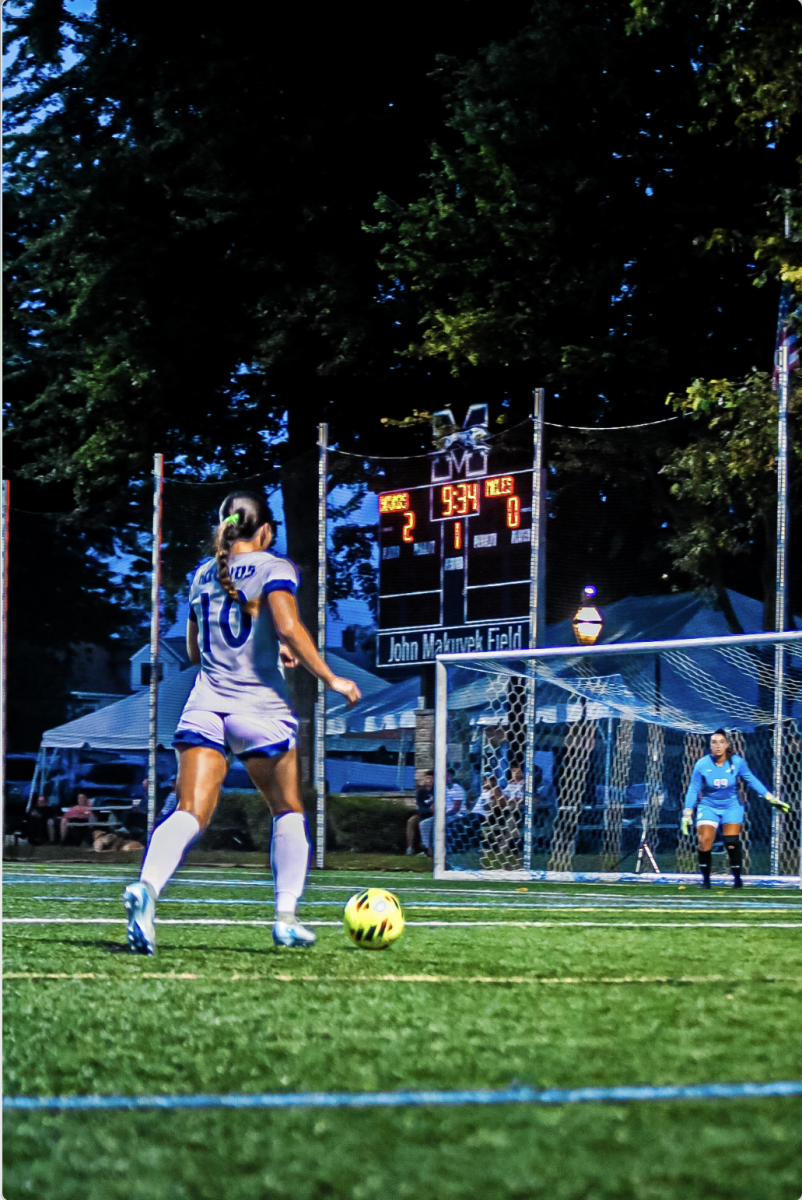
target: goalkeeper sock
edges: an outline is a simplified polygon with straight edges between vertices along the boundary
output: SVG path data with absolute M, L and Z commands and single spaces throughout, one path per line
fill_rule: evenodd
M 169 816 L 153 833 L 140 876 L 141 881 L 149 885 L 157 897 L 179 865 L 188 846 L 198 835 L 200 831 L 199 822 L 193 814 L 179 809 Z
M 702 875 L 703 882 L 703 886 L 710 887 L 710 879 L 712 864 L 712 850 L 703 851 L 699 849 L 698 854 L 699 867 Z
M 725 836 L 725 843 L 729 858 L 731 871 L 734 877 L 736 886 L 740 886 L 743 859 L 741 837 L 737 835 L 735 836 Z
M 297 903 L 303 893 L 309 860 L 309 843 L 307 837 L 305 816 L 300 813 L 289 811 L 274 818 L 270 857 L 274 881 L 276 912 L 284 919 L 295 914 Z

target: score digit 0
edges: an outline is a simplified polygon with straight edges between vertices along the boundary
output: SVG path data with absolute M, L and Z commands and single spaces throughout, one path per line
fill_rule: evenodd
M 506 508 L 506 522 L 509 529 L 518 529 L 520 525 L 520 514 L 521 508 L 519 496 L 512 495 L 507 497 Z

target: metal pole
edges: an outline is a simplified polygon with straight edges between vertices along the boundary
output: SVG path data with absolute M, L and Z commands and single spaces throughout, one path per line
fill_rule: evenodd
M 327 490 L 328 468 L 328 423 L 321 423 L 318 427 L 319 465 L 318 488 L 318 651 L 324 659 L 326 654 L 327 578 Z M 326 812 L 325 779 L 325 730 L 326 712 L 325 689 L 323 682 L 318 679 L 315 712 L 315 732 L 314 775 L 317 798 L 316 811 L 316 867 L 323 870 L 325 863 Z
M 802 631 L 788 631 L 782 634 L 771 632 L 761 634 L 723 635 L 707 638 L 683 638 L 644 642 L 620 643 L 606 643 L 582 647 L 580 652 L 575 646 L 540 647 L 524 650 L 465 652 L 449 652 L 436 655 L 436 659 L 447 663 L 472 662 L 488 660 L 521 661 L 545 661 L 555 659 L 579 659 L 615 656 L 623 654 L 649 655 L 655 652 L 716 647 L 730 647 L 748 645 L 798 644 L 802 639 Z
M 533 394 L 533 474 L 530 555 L 530 614 L 529 647 L 534 648 L 538 645 L 539 635 L 545 622 L 545 615 L 542 611 L 544 554 L 544 537 L 543 518 L 545 506 L 543 470 L 544 388 L 536 388 Z M 532 663 L 527 672 L 526 727 L 527 731 L 524 789 L 523 869 L 532 870 L 533 829 L 536 702 L 536 667 Z
M 2 640 L 2 705 L 3 709 L 2 724 L 3 761 L 2 776 L 3 790 L 5 793 L 5 755 L 7 748 L 6 730 L 7 696 L 8 615 L 8 598 L 9 546 L 10 524 L 9 512 L 10 494 L 10 480 L 5 480 L 3 486 L 2 525 L 3 551 L 3 600 L 2 617 L 3 621 Z M 5 832 L 5 805 L 3 805 L 3 832 Z M 30 809 L 30 794 L 28 807 Z
M 153 470 L 154 480 L 152 542 L 151 630 L 150 645 L 149 714 L 148 761 L 148 838 L 152 834 L 156 815 L 158 776 L 158 694 L 160 659 L 160 613 L 163 477 L 164 459 L 162 454 L 155 453 Z
M 445 830 L 446 776 L 448 745 L 448 686 L 447 667 L 438 660 L 435 665 L 435 693 L 434 764 L 435 774 L 434 817 L 434 879 L 442 878 L 445 868 Z
M 787 545 L 788 523 L 788 402 L 789 380 L 788 345 L 787 341 L 780 347 L 777 476 L 776 568 L 775 573 L 775 628 L 777 632 L 785 632 L 787 611 Z M 778 796 L 782 795 L 783 732 L 784 709 L 783 700 L 785 660 L 784 647 L 779 644 L 775 646 L 774 729 L 773 743 L 774 761 L 773 793 Z M 780 844 L 783 824 L 781 814 L 773 808 L 771 836 L 771 874 L 779 874 Z

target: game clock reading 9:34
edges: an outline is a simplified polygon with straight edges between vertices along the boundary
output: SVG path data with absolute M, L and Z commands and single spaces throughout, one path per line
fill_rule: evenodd
M 439 516 L 443 519 L 466 516 L 470 514 L 479 512 L 479 482 L 465 483 L 445 485 L 440 488 L 441 512 Z

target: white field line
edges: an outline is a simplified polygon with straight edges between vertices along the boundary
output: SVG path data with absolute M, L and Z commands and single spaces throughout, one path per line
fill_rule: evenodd
M 59 980 L 114 979 L 125 983 L 142 979 L 155 979 L 173 981 L 207 981 L 284 982 L 384 983 L 388 982 L 407 983 L 509 985 L 639 985 L 662 984 L 704 984 L 725 982 L 729 985 L 741 987 L 746 984 L 802 983 L 797 977 L 769 976 L 762 978 L 734 978 L 726 975 L 678 976 L 659 975 L 651 976 L 589 977 L 463 976 L 421 974 L 343 975 L 325 975 L 305 973 L 236 973 L 229 975 L 180 972 L 147 972 L 124 976 L 107 973 L 53 973 L 9 972 L 2 975 L 3 980 Z
M 781 901 L 733 899 L 718 897 L 714 900 L 650 896 L 646 905 L 642 896 L 618 896 L 602 893 L 558 894 L 548 891 L 530 891 L 526 900 L 520 895 L 529 889 L 523 888 L 510 892 L 491 892 L 486 890 L 457 888 L 448 884 L 441 888 L 394 888 L 397 895 L 411 898 L 404 901 L 405 907 L 427 907 L 421 902 L 412 902 L 412 897 L 425 897 L 439 907 L 446 907 L 441 900 L 450 896 L 459 899 L 473 895 L 488 898 L 491 908 L 505 907 L 571 909 L 575 911 L 617 911 L 656 912 L 677 910 L 722 911 L 802 911 L 802 896 L 797 904 L 789 899 Z M 185 886 L 267 887 L 271 894 L 262 901 L 250 901 L 246 903 L 268 903 L 272 900 L 272 882 L 210 881 L 180 879 L 172 881 Z M 353 887 L 310 885 L 306 890 L 308 905 L 316 903 L 309 895 L 310 891 L 328 892 L 343 891 L 354 892 Z M 73 883 L 96 886 L 98 882 L 82 876 L 71 876 L 46 881 L 55 885 Z M 585 905 L 586 900 L 604 899 L 608 905 Z M 44 876 L 26 880 L 29 885 L 45 882 Z M 182 901 L 177 897 L 169 897 L 168 903 L 187 903 L 203 901 Z M 7 886 L 22 886 L 18 881 L 6 879 Z M 514 902 L 508 906 L 502 903 L 507 896 Z M 721 909 L 709 906 L 722 903 L 728 907 Z M 106 902 L 108 897 L 86 897 Z M 485 907 L 473 903 L 465 907 Z M 235 903 L 230 898 L 224 903 Z M 334 903 L 322 900 L 317 903 Z
M 408 927 L 435 928 L 485 927 L 504 928 L 557 928 L 576 927 L 645 929 L 684 928 L 699 930 L 714 929 L 802 929 L 802 922 L 735 921 L 725 922 L 693 922 L 663 921 L 658 922 L 612 921 L 603 922 L 562 920 L 558 921 L 442 921 L 434 920 L 406 921 Z M 77 925 L 81 924 L 126 925 L 125 918 L 64 917 L 3 917 L 3 925 Z M 272 927 L 274 921 L 261 919 L 185 918 L 157 918 L 155 923 L 167 926 L 213 926 Z M 303 922 L 310 927 L 341 927 L 342 922 L 311 919 Z
M 555 893 L 554 889 L 569 886 L 584 888 L 585 885 L 553 883 L 516 888 L 502 891 L 485 888 L 466 888 L 457 883 L 430 884 L 424 885 L 400 884 L 390 881 L 392 890 L 397 894 L 445 896 L 477 896 L 490 898 L 517 897 L 527 894 L 532 900 L 545 899 L 552 895 L 564 901 L 572 900 L 603 899 L 609 902 L 625 904 L 642 902 L 643 898 L 630 893 L 616 895 L 615 891 L 622 887 L 643 890 L 637 885 L 611 885 L 611 890 L 603 893 L 587 891 L 568 893 Z M 224 879 L 212 876 L 208 879 L 184 877 L 179 873 L 172 881 L 172 885 L 195 886 L 211 886 L 273 889 L 273 881 L 268 878 L 258 880 Z M 32 885 L 41 881 L 75 883 L 92 881 L 85 874 L 32 875 L 28 872 L 20 872 Z M 312 891 L 353 893 L 361 888 L 355 881 L 346 885 L 334 884 L 308 883 L 306 893 Z M 694 900 L 677 896 L 653 897 L 649 899 L 649 904 L 708 903 L 704 900 Z M 714 881 L 714 886 L 731 889 L 729 876 L 722 876 L 720 883 Z M 6 883 L 21 885 L 6 872 Z M 740 898 L 735 904 L 759 903 Z
M 441 901 L 422 903 L 405 901 L 403 906 L 406 911 L 415 910 L 448 912 L 457 911 L 520 909 L 535 909 L 547 912 L 610 913 L 622 912 L 622 907 L 602 905 L 575 905 L 558 902 L 544 903 L 515 902 L 510 904 L 500 903 L 483 904 L 474 902 L 462 905 L 445 903 Z M 185 898 L 173 897 L 161 897 L 160 904 L 224 906 L 261 907 L 272 904 L 272 899 L 257 900 L 220 897 Z M 25 902 L 119 904 L 120 897 L 94 896 L 24 896 Z M 787 905 L 776 905 L 766 906 L 755 904 L 754 911 L 791 912 L 802 911 L 799 906 Z M 662 907 L 629 905 L 624 912 L 662 914 L 666 909 Z M 322 901 L 309 899 L 304 903 L 307 908 L 335 906 L 342 907 L 341 901 Z M 726 914 L 734 910 L 729 907 L 699 909 L 697 915 L 701 918 L 711 913 Z M 694 902 L 689 902 L 681 911 L 693 910 Z

